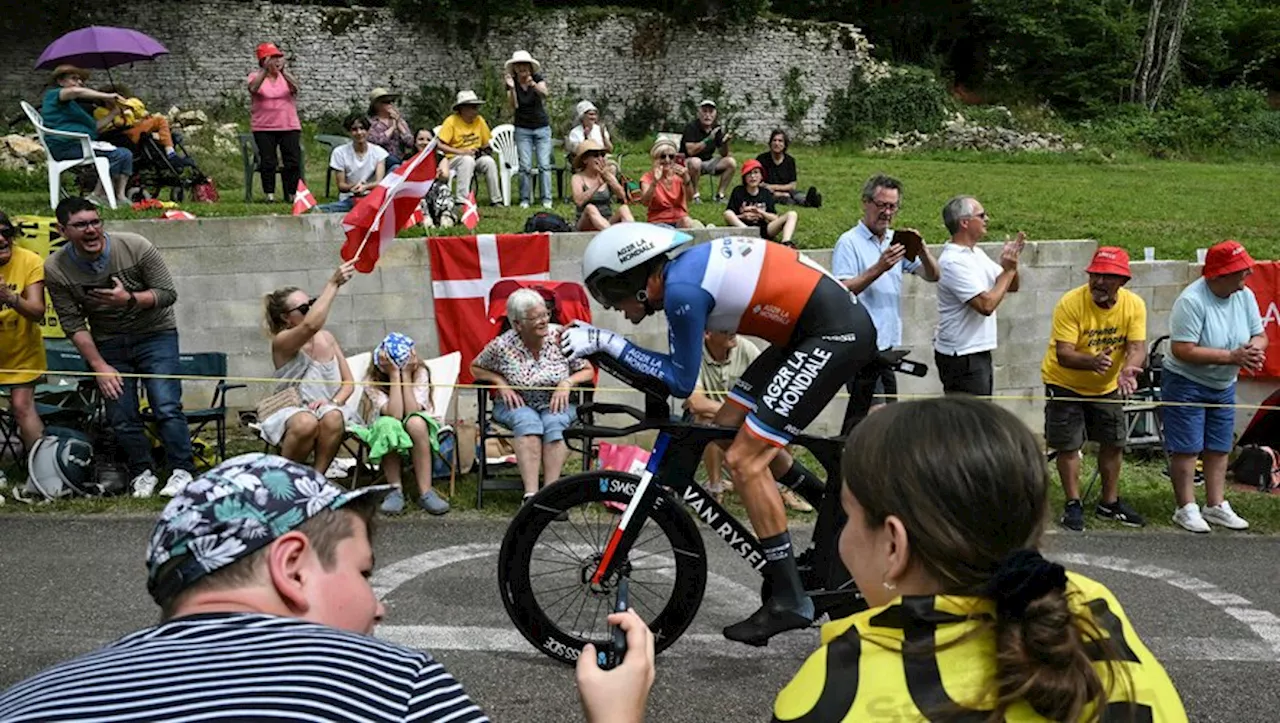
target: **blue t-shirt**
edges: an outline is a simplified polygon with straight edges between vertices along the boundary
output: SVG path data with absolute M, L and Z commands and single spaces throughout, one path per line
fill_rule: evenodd
M 42 104 L 41 115 L 46 127 L 53 129 L 88 134 L 92 140 L 98 137 L 97 124 L 92 115 L 76 101 L 63 101 L 59 99 L 60 88 L 52 88 L 45 92 Z M 81 156 L 81 146 L 79 141 L 56 136 L 47 136 L 48 144 L 55 157 L 62 156 L 61 161 Z
M 1184 289 L 1174 303 L 1170 321 L 1170 342 L 1190 342 L 1207 348 L 1231 350 L 1241 347 L 1252 337 L 1263 333 L 1262 321 L 1254 293 L 1248 287 L 1223 299 L 1212 292 L 1202 277 Z M 1235 383 L 1240 368 L 1234 365 L 1204 365 L 1192 364 L 1179 360 L 1171 354 L 1165 358 L 1164 365 L 1166 369 L 1212 389 L 1225 390 Z
M 869 312 L 876 329 L 879 349 L 883 350 L 902 345 L 902 321 L 900 304 L 903 273 L 914 273 L 920 266 L 919 258 L 912 263 L 904 258 L 901 262 L 875 280 L 856 296 Z M 880 257 L 892 241 L 893 230 L 887 230 L 883 241 L 876 239 L 861 220 L 856 227 L 845 233 L 838 240 L 832 256 L 832 273 L 838 279 L 845 280 L 857 277 L 879 261 Z

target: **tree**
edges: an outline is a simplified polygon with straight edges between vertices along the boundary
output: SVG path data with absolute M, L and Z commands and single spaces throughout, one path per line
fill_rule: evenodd
M 1190 9 L 1190 0 L 1152 0 L 1142 51 L 1135 70 L 1129 98 L 1153 111 L 1158 105 L 1170 77 L 1179 68 L 1181 43 Z

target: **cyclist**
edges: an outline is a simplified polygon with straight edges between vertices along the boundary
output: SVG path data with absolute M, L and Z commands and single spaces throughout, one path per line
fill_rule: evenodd
M 868 313 L 836 279 L 798 251 L 757 238 L 733 236 L 715 239 L 673 258 L 668 254 L 692 240 L 688 233 L 644 223 L 614 225 L 595 236 L 584 254 L 583 271 L 587 287 L 599 304 L 621 311 L 634 325 L 662 309 L 668 317 L 670 354 L 640 348 L 616 333 L 581 323 L 561 331 L 561 345 L 568 356 L 607 353 L 635 372 L 658 379 L 677 397 L 687 397 L 694 389 L 700 366 L 704 330 L 734 332 L 757 336 L 772 344 L 741 376 L 714 421 L 740 430 L 726 450 L 726 460 L 753 527 L 766 552 L 765 578 L 771 583 L 772 597 L 750 617 L 723 630 L 727 639 L 762 646 L 775 634 L 811 624 L 815 609 L 804 589 L 793 554 L 783 503 L 774 480 L 801 491 L 823 484 L 782 449 L 813 420 L 846 381 L 877 354 L 876 333 Z

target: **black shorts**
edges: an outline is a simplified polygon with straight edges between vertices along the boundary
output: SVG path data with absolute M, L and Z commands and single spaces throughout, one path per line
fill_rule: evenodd
M 747 410 L 746 428 L 751 434 L 775 446 L 785 446 L 814 420 L 850 377 L 855 376 L 860 368 L 878 357 L 876 331 L 868 313 L 838 281 L 824 276 L 803 310 L 791 339 L 787 344 L 770 346 L 750 365 L 730 390 L 729 400 Z
M 1044 431 L 1046 446 L 1057 451 L 1078 451 L 1087 439 L 1106 446 L 1117 447 L 1123 446 L 1127 439 L 1126 418 L 1118 391 L 1095 397 L 1087 397 L 1064 387 L 1046 384 L 1045 424 Z M 1094 399 L 1103 401 L 1087 401 Z

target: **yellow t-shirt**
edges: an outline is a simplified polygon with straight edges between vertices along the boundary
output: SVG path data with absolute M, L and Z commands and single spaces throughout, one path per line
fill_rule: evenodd
M 111 121 L 111 127 L 118 128 L 127 128 L 146 118 L 149 114 L 141 100 L 137 98 L 127 98 L 123 104 L 122 111 Z M 99 121 L 110 112 L 107 107 L 98 106 L 94 111 L 94 118 Z
M 478 149 L 490 144 L 491 140 L 491 132 L 483 116 L 477 115 L 473 122 L 468 124 L 455 112 L 447 117 L 441 127 L 438 139 L 446 145 L 462 150 L 471 149 Z M 451 159 L 453 154 L 448 154 Z
M 19 314 L 16 309 L 6 307 L 0 310 L 0 369 L 31 369 L 33 373 L 0 372 L 0 384 L 25 384 L 33 381 L 41 375 L 37 371 L 46 369 L 46 359 L 41 330 L 39 324 Z M 0 267 L 0 280 L 17 294 L 22 295 L 27 286 L 44 281 L 43 261 L 37 253 L 14 245 L 10 262 Z
M 774 722 L 804 720 L 813 723 L 869 721 L 985 720 L 995 701 L 995 634 L 991 626 L 961 642 L 929 654 L 903 656 L 903 641 L 932 641 L 940 649 L 976 629 L 981 619 L 994 617 L 995 602 L 981 598 L 915 595 L 822 626 L 822 647 L 811 655 L 775 700 Z M 1130 674 L 1131 687 L 1119 675 L 1113 686 L 1107 664 L 1094 663 L 1109 691 L 1111 705 L 1120 707 L 1114 720 L 1127 720 L 1130 700 L 1140 708 L 1133 719 L 1167 723 L 1181 723 L 1188 720 L 1181 701 L 1166 672 L 1139 639 L 1115 597 L 1100 584 L 1083 576 L 1068 572 L 1068 590 L 1071 609 L 1091 619 L 1112 644 L 1119 661 L 1112 664 Z M 1023 700 L 1009 708 L 1004 720 L 1014 723 L 1045 721 Z
M 1052 331 L 1047 350 L 1042 362 L 1042 378 L 1045 383 L 1063 387 L 1085 396 L 1099 396 L 1111 393 L 1118 388 L 1118 379 L 1125 357 L 1126 343 L 1146 340 L 1146 310 L 1144 301 L 1136 294 L 1122 288 L 1118 292 L 1116 304 L 1109 309 L 1102 309 L 1093 302 L 1087 284 L 1067 292 L 1058 302 L 1053 313 Z M 1056 345 L 1058 341 L 1074 344 L 1077 351 L 1096 354 L 1110 346 L 1112 365 L 1105 375 L 1088 370 L 1064 368 L 1057 360 Z

